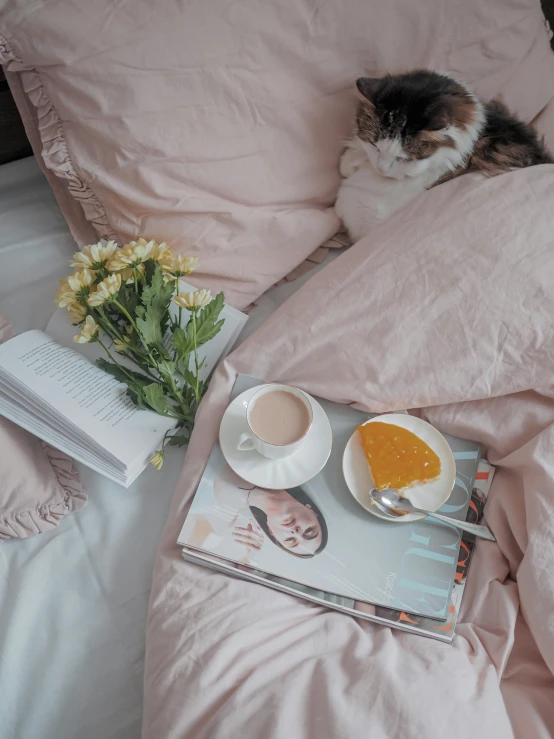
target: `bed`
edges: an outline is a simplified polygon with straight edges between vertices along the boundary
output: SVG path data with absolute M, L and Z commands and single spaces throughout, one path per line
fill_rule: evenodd
M 28 135 L 71 230 L 71 235 L 35 162 L 31 158 L 0 169 L 0 309 L 19 329 L 45 325 L 52 311 L 52 291 L 77 243 L 114 236 L 123 241 L 154 234 L 186 254 L 190 239 L 201 256 L 202 270 L 194 276 L 204 286 L 223 289 L 237 308 L 254 303 L 239 349 L 217 370 L 181 470 L 182 454 L 172 453 L 160 475 L 148 469 L 127 492 L 81 468 L 89 505 L 49 532 L 0 547 L 0 734 L 10 737 L 189 739 L 339 739 L 362 736 L 380 739 L 450 736 L 480 739 L 546 739 L 553 734 L 554 596 L 549 576 L 554 560 L 552 330 L 554 267 L 551 165 L 484 181 L 472 175 L 441 185 L 330 264 L 266 291 L 338 230 L 333 206 L 339 179 L 337 165 L 356 103 L 350 87 L 356 76 L 425 65 L 459 73 L 484 100 L 498 96 L 554 143 L 554 61 L 538 0 L 426 1 L 424 11 L 410 0 L 334 3 L 291 0 L 197 3 L 96 2 L 59 5 L 55 0 L 0 0 L 0 55 Z M 483 441 L 498 469 L 486 515 L 500 546 L 485 557 L 478 547 L 456 640 L 451 647 L 396 633 L 185 563 L 175 541 L 211 447 L 235 377 L 241 372 L 297 385 L 317 395 L 378 412 L 409 407 L 447 432 Z
M 57 529 L 24 540 L 5 543 L 0 549 L 0 732 L 1 739 L 99 739 L 137 739 L 141 728 L 145 626 L 155 552 L 182 464 L 182 452 L 172 449 L 161 472 L 148 468 L 128 491 L 82 466 L 78 466 L 88 498 L 87 506 L 77 515 L 66 516 Z M 8 317 L 19 331 L 45 327 L 54 309 L 53 296 L 59 278 L 66 276 L 68 261 L 76 246 L 49 186 L 33 156 L 0 166 L 0 313 Z M 270 290 L 253 306 L 241 340 L 259 325 L 307 279 L 308 275 Z

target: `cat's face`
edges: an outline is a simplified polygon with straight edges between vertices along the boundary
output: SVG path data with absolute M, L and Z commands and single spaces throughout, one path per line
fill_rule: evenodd
M 483 123 L 482 107 L 468 88 L 450 77 L 427 71 L 417 71 L 401 75 L 384 77 L 380 79 L 360 78 L 356 82 L 360 95 L 356 119 L 356 132 L 374 168 L 384 176 L 400 179 L 417 176 L 436 165 L 454 170 L 470 151 Z

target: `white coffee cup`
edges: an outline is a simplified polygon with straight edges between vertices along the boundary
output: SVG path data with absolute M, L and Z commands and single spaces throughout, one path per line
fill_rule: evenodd
M 262 386 L 249 400 L 246 411 L 246 419 L 249 430 L 241 434 L 238 440 L 237 449 L 241 451 L 255 450 L 262 455 L 271 459 L 282 459 L 296 452 L 302 445 L 313 422 L 313 413 L 310 401 L 306 394 L 294 387 L 278 384 L 268 384 Z

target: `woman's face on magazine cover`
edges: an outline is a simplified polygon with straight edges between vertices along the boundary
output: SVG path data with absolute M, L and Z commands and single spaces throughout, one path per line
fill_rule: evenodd
M 285 548 L 296 554 L 315 554 L 322 542 L 322 531 L 317 516 L 309 505 L 305 505 L 294 499 L 290 494 L 286 493 L 280 497 L 278 505 L 273 505 L 267 515 L 267 524 L 276 540 Z

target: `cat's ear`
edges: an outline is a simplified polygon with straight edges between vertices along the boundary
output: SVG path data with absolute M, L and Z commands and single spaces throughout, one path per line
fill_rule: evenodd
M 444 117 L 437 117 L 430 120 L 428 124 L 425 126 L 425 130 L 431 132 L 435 133 L 447 128 L 450 122 Z
M 375 94 L 381 81 L 380 79 L 363 77 L 356 80 L 356 86 L 361 98 L 373 104 Z
M 436 106 L 435 111 L 432 108 L 427 110 L 428 119 L 424 127 L 425 130 L 431 132 L 438 132 L 448 127 L 451 123 L 450 112 L 443 107 L 445 106 Z

